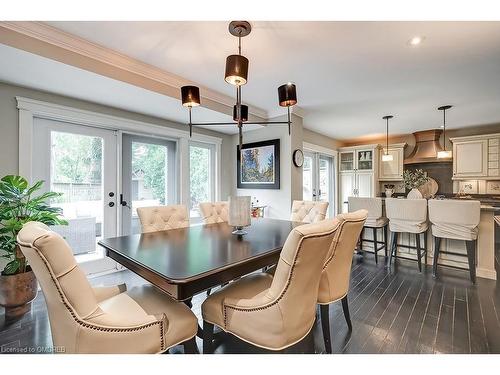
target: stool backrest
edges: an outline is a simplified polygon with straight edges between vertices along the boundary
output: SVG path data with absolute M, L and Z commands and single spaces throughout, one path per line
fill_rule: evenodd
M 480 217 L 480 201 L 463 201 L 448 199 L 450 200 L 443 200 L 433 199 L 428 201 L 429 209 L 429 220 L 434 224 L 443 224 L 460 225 L 471 228 L 475 228 L 479 225 Z
M 355 197 L 348 197 L 348 206 L 349 212 L 353 212 L 364 209 L 368 211 L 367 218 L 377 219 L 383 217 L 383 202 L 382 198 L 377 198 Z
M 386 208 L 386 215 L 389 220 L 406 221 L 416 223 L 426 222 L 427 218 L 427 199 L 406 199 L 390 198 L 386 198 L 385 202 Z

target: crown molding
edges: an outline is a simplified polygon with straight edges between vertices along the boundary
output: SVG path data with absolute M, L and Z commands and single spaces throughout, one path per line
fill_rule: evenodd
M 21 21 L 0 21 L 0 42 L 14 47 L 102 75 L 170 96 L 178 99 L 180 86 L 198 84 L 105 47 L 68 33 L 41 22 Z M 198 85 L 204 100 L 203 106 L 210 109 L 221 112 L 221 105 L 225 107 L 223 113 L 231 114 L 235 99 L 202 86 Z M 249 106 L 249 113 L 263 119 L 269 118 L 267 111 L 257 107 Z M 48 45 L 56 48 L 46 48 Z

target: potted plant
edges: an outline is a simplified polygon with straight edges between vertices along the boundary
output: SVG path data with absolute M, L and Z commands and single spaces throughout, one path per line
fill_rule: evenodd
M 403 176 L 404 183 L 406 188 L 410 190 L 407 196 L 408 199 L 420 199 L 423 197 L 421 193 L 418 188 L 428 181 L 429 178 L 427 177 L 425 172 L 421 169 L 416 169 L 415 171 L 405 170 Z
M 21 176 L 7 175 L 0 180 L 0 258 L 5 265 L 0 275 L 0 305 L 5 307 L 5 316 L 7 320 L 18 318 L 30 310 L 32 300 L 36 297 L 37 289 L 37 282 L 34 274 L 17 244 L 17 235 L 25 223 L 32 221 L 36 221 L 51 225 L 67 225 L 66 221 L 61 218 L 62 209 L 50 206 L 48 201 L 61 195 L 60 193 L 48 192 L 35 196 L 33 195 L 42 187 L 43 181 L 39 181 L 30 187 L 28 181 Z

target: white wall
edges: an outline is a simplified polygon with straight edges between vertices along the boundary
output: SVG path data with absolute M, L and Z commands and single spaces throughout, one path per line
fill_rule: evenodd
M 248 195 L 254 197 L 259 200 L 259 204 L 267 205 L 265 213 L 266 217 L 281 219 L 289 219 L 291 206 L 293 199 L 302 199 L 302 168 L 296 168 L 292 162 L 292 153 L 294 149 L 298 148 L 302 149 L 302 120 L 299 116 L 292 115 L 292 135 L 288 135 L 288 127 L 285 125 L 270 125 L 265 128 L 243 133 L 243 143 L 255 142 L 276 139 L 280 139 L 280 190 L 264 189 L 237 189 L 237 177 L 235 172 L 233 177 L 234 195 Z M 233 135 L 233 155 L 231 159 L 231 168 L 236 171 L 236 148 L 238 144 L 238 137 Z M 286 121 L 286 116 L 282 116 L 272 119 L 272 121 Z

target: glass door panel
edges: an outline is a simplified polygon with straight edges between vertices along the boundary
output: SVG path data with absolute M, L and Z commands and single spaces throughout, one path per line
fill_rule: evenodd
M 175 153 L 176 143 L 173 141 L 150 137 L 123 134 L 122 182 L 122 191 L 119 197 L 118 201 L 122 211 L 122 234 L 132 234 L 141 233 L 141 227 L 136 208 L 142 207 L 159 206 L 170 204 L 175 204 Z
M 215 201 L 215 186 L 214 182 L 215 172 L 214 146 L 195 142 L 190 142 L 189 152 L 190 186 L 190 216 L 192 223 L 201 222 L 201 215 L 199 209 L 199 204 L 203 202 Z
M 350 151 L 346 152 L 342 152 L 339 154 L 340 160 L 340 171 L 350 171 L 354 170 L 354 151 Z
M 53 229 L 64 237 L 72 249 L 77 261 L 87 273 L 102 272 L 115 267 L 115 263 L 105 256 L 104 250 L 96 244 L 101 238 L 116 236 L 116 135 L 111 131 L 48 120 L 36 119 L 35 135 L 39 141 L 35 147 L 34 154 L 38 157 L 33 161 L 34 171 L 34 180 L 42 179 L 48 182 L 43 189 L 61 193 L 62 195 L 52 201 L 51 205 L 61 208 L 68 225 L 54 226 Z
M 327 216 L 332 217 L 335 211 L 334 184 L 334 158 L 331 156 L 323 154 L 310 152 L 304 152 L 303 179 L 303 200 L 322 201 L 329 202 L 329 206 Z
M 305 152 L 304 154 L 303 173 L 303 200 L 311 201 L 314 199 L 313 186 L 314 177 L 313 174 L 314 154 Z
M 332 206 L 334 201 L 333 190 L 333 158 L 329 156 L 323 155 L 319 155 L 319 193 L 318 200 L 321 201 L 331 202 Z
M 357 169 L 360 170 L 372 170 L 373 168 L 373 151 L 371 150 L 367 150 L 363 151 L 357 151 Z

